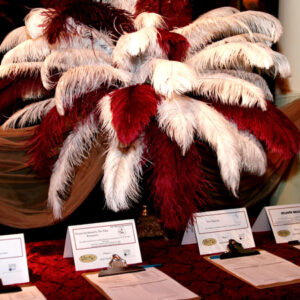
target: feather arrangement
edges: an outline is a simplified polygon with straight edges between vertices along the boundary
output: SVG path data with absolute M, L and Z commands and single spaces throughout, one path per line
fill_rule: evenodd
M 215 188 L 202 163 L 209 147 L 214 151 L 223 183 L 238 199 L 240 178 L 243 171 L 260 177 L 266 170 L 266 152 L 278 153 L 288 159 L 300 151 L 300 133 L 293 123 L 282 114 L 272 103 L 272 94 L 261 74 L 285 77 L 290 76 L 290 67 L 286 58 L 270 48 L 277 41 L 283 31 L 278 19 L 265 13 L 248 11 L 242 12 L 230 7 L 220 8 L 206 13 L 186 26 L 186 19 L 179 17 L 177 29 L 166 4 L 162 2 L 161 10 L 166 12 L 165 17 L 156 13 L 160 8 L 157 1 L 85 0 L 44 1 L 46 7 L 33 10 L 25 19 L 25 26 L 10 33 L 0 47 L 1 52 L 7 51 L 0 67 L 0 110 L 20 99 L 34 98 L 35 102 L 16 112 L 3 124 L 2 129 L 28 126 L 40 122 L 32 139 L 28 144 L 29 163 L 35 171 L 50 177 L 48 201 L 55 218 L 62 218 L 64 201 L 68 198 L 74 176 L 96 142 L 100 133 L 105 139 L 106 151 L 102 184 L 108 208 L 114 211 L 128 209 L 138 203 L 141 194 L 140 181 L 145 171 L 148 175 L 152 198 L 158 214 L 166 227 L 173 229 L 182 229 L 194 212 L 213 205 L 209 190 Z M 184 9 L 184 2 L 172 0 L 172 7 L 176 13 Z

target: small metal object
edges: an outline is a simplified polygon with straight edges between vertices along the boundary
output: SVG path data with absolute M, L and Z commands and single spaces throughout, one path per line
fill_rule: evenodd
M 100 277 L 116 275 L 136 272 L 145 271 L 145 269 L 141 267 L 135 266 L 128 266 L 126 260 L 122 259 L 118 254 L 113 254 L 111 259 L 109 263 L 109 268 L 105 270 L 101 270 L 98 274 L 98 277 Z
M 233 239 L 230 239 L 228 243 L 227 247 L 229 251 L 224 253 L 220 255 L 220 259 L 225 259 L 239 257 L 247 256 L 256 255 L 260 254 L 260 252 L 256 250 L 248 249 L 244 249 L 241 243 L 239 243 Z

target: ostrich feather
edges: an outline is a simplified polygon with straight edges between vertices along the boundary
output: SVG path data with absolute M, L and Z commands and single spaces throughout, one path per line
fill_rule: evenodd
M 194 138 L 194 128 L 196 127 L 193 108 L 189 99 L 181 97 L 175 94 L 171 97 L 163 100 L 159 103 L 157 111 L 157 121 L 160 128 L 165 131 L 168 136 L 177 143 L 181 150 L 183 156 L 187 152 L 193 142 Z
M 64 73 L 58 82 L 56 89 L 55 100 L 56 98 L 56 107 L 60 115 L 64 115 L 65 108 L 72 107 L 74 97 L 79 97 L 87 93 L 97 89 L 103 85 L 107 86 L 111 86 L 128 85 L 131 79 L 131 75 L 125 71 L 114 68 L 108 65 L 98 66 L 90 65 L 92 66 L 80 66 L 76 68 L 71 69 Z M 86 74 L 86 76 L 82 76 L 82 74 Z
M 112 118 L 111 103 L 111 99 L 110 94 L 105 96 L 98 101 L 97 107 L 99 114 L 99 118 L 103 132 L 105 132 L 109 141 L 116 140 L 117 140 L 117 134 L 112 124 Z
M 158 32 L 156 28 L 152 27 L 147 27 L 139 30 L 139 31 L 127 34 L 122 35 L 118 41 L 113 54 L 113 61 L 118 67 L 134 72 L 136 69 L 136 64 L 143 56 L 148 57 L 165 58 L 166 56 L 159 45 L 157 39 Z
M 246 12 L 232 14 L 228 16 L 215 18 L 201 18 L 196 20 L 192 23 L 184 27 L 173 30 L 175 32 L 184 36 L 191 45 L 191 51 L 196 51 L 203 48 L 207 45 L 213 42 L 233 35 L 247 33 L 260 33 L 270 37 L 273 42 L 277 42 L 282 33 L 282 28 L 280 22 L 274 17 L 266 13 L 246 11 Z
M 112 124 L 116 131 L 118 139 L 123 145 L 131 145 L 138 137 L 156 114 L 157 110 L 157 102 L 160 100 L 153 89 L 150 85 L 145 84 L 143 85 L 134 85 L 124 88 L 116 90 L 110 93 L 111 101 Z
M 261 110 L 266 110 L 266 102 L 264 92 L 263 90 L 250 82 L 230 75 L 225 73 L 207 73 L 198 74 L 198 82 L 195 88 L 194 87 L 194 92 L 197 94 L 213 100 L 218 100 L 225 104 L 233 104 L 240 105 L 246 107 L 251 107 L 258 106 Z
M 12 64 L 3 66 L 0 67 L 0 100 L 0 111 L 4 108 L 14 103 L 18 99 L 26 100 L 31 99 L 35 99 L 49 95 L 50 97 L 50 92 L 46 91 L 43 87 L 40 77 L 40 73 L 41 63 L 20 63 L 16 64 Z
M 194 89 L 198 80 L 198 76 L 194 70 L 186 64 L 179 62 L 175 61 L 171 61 L 160 59 L 154 59 L 152 62 L 153 73 L 151 77 L 152 84 L 157 93 L 161 94 L 165 96 L 170 97 L 174 93 L 182 94 L 190 91 Z M 148 71 L 151 72 L 151 70 Z
M 186 63 L 195 68 L 200 72 L 206 69 L 235 69 L 250 70 L 255 67 L 268 70 L 272 68 L 283 77 L 286 77 L 290 75 L 290 67 L 288 62 L 283 55 L 275 52 L 263 44 L 246 42 L 238 42 L 234 43 L 228 43 L 214 47 L 213 45 L 202 50 L 187 60 Z
M 124 210 L 130 208 L 131 204 L 131 201 L 136 201 L 139 194 L 139 181 L 142 171 L 142 165 L 141 163 L 143 151 L 143 147 L 141 141 L 137 139 L 129 148 L 120 148 L 119 142 L 113 139 L 110 143 L 103 169 L 104 167 L 104 174 L 102 182 L 106 200 L 107 207 L 114 211 Z
M 24 127 L 27 125 L 35 124 L 43 118 L 55 105 L 55 101 L 54 97 L 49 99 L 45 100 L 35 103 L 33 103 L 27 106 L 13 114 L 2 126 L 3 129 L 13 128 L 20 127 Z
M 203 171 L 201 153 L 193 143 L 185 156 L 182 156 L 181 149 L 162 131 L 158 127 L 157 123 L 154 121 L 146 128 L 144 141 L 147 151 L 145 151 L 146 159 L 151 162 L 148 168 L 150 175 L 147 182 L 151 187 L 151 194 L 155 207 L 160 213 L 160 218 L 165 226 L 172 229 L 183 229 L 194 212 L 198 211 L 200 206 L 201 208 L 211 201 L 206 193 L 207 189 L 207 179 Z
M 241 12 L 239 10 L 233 7 L 221 7 L 209 11 L 199 16 L 198 19 L 207 18 L 219 17 L 223 17 L 228 16 L 237 13 Z
M 92 113 L 89 118 L 80 122 L 68 136 L 65 141 L 62 147 L 58 158 L 54 166 L 50 180 L 48 195 L 48 205 L 52 210 L 55 219 L 62 219 L 62 209 L 63 199 L 67 194 L 75 172 L 75 167 L 80 165 L 87 157 L 94 142 L 94 138 L 98 133 L 98 125 L 95 121 Z
M 250 132 L 258 139 L 264 142 L 268 151 L 278 153 L 285 159 L 289 159 L 299 152 L 300 148 L 300 133 L 296 126 L 280 111 L 269 101 L 267 103 L 267 108 L 264 112 L 257 108 L 249 108 L 237 106 L 226 105 L 219 103 L 213 103 L 214 107 L 227 118 L 233 121 L 238 126 L 239 130 L 245 130 Z
M 264 150 L 262 146 L 258 140 L 252 135 L 247 132 L 243 132 L 239 131 L 240 141 L 241 139 L 240 147 L 242 158 L 242 166 L 243 170 L 255 175 L 262 176 L 266 171 L 267 162 L 267 158 Z
M 110 57 L 104 52 L 100 50 L 82 49 L 69 49 L 62 51 L 55 51 L 50 54 L 45 60 L 42 66 L 41 71 L 41 76 L 44 87 L 49 90 L 53 89 L 56 86 L 58 78 L 67 70 L 81 65 L 96 65 L 107 64 L 111 65 L 112 61 Z
M 42 64 L 41 62 L 34 62 L 30 63 L 26 62 L 21 62 L 23 63 L 7 64 L 9 65 L 0 66 L 0 88 L 2 89 L 12 83 L 16 80 L 27 77 L 29 77 L 33 80 L 37 79 L 40 75 L 40 71 Z
M 206 104 L 200 101 L 193 100 L 191 99 L 194 109 L 194 114 L 196 121 L 196 130 L 200 139 L 207 141 L 216 152 L 222 178 L 226 186 L 232 191 L 233 195 L 237 197 L 237 195 L 240 179 L 240 174 L 242 162 L 242 158 L 240 148 L 240 141 L 237 136 L 235 127 L 226 120 L 222 115 Z
M 29 35 L 32 39 L 36 39 L 44 34 L 44 28 L 43 24 L 45 21 L 47 17 L 46 16 L 48 9 L 38 8 L 34 8 L 36 9 L 33 9 L 26 15 L 24 20 L 26 29 Z
M 268 100 L 273 100 L 273 96 L 264 78 L 257 74 L 240 70 L 222 70 L 222 73 L 227 74 L 234 77 L 245 80 L 253 84 L 259 88 L 264 92 L 264 97 Z M 217 70 L 215 71 L 213 70 L 208 70 L 210 71 L 206 71 L 206 73 L 215 74 L 213 73 L 218 73 L 221 71 Z
M 135 26 L 136 30 L 139 30 L 146 27 L 153 27 L 162 29 L 167 28 L 167 26 L 165 22 L 163 17 L 161 15 L 154 13 L 147 12 L 143 12 L 136 17 L 134 21 L 134 28 Z
M 35 40 L 30 39 L 23 42 L 18 45 L 14 48 L 7 52 L 4 56 L 2 60 L 1 65 L 5 65 L 13 63 L 26 62 L 31 62 L 42 61 L 49 55 L 51 51 L 47 42 L 43 37 L 41 37 Z
M 11 49 L 15 47 L 21 43 L 29 39 L 28 35 L 26 31 L 25 26 L 23 26 L 15 29 L 8 33 L 2 42 L 0 46 L 0 51 L 1 53 L 6 52 Z

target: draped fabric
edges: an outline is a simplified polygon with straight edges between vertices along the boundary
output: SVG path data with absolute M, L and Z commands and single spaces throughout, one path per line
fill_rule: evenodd
M 52 213 L 47 206 L 47 195 L 49 182 L 49 178 L 40 178 L 32 172 L 31 167 L 27 164 L 28 159 L 26 152 L 26 142 L 33 134 L 35 127 L 2 131 L 0 133 L 0 223 L 8 226 L 20 228 L 34 228 L 46 226 L 54 224 Z M 226 189 L 220 177 L 216 159 L 213 153 L 209 152 L 203 162 L 206 174 L 214 180 L 210 194 L 216 208 L 225 208 L 241 206 L 250 207 L 269 197 L 281 180 L 289 170 L 293 160 L 282 160 L 280 156 L 268 152 L 268 168 L 266 174 L 262 177 L 246 176 L 242 176 L 239 193 L 239 198 L 235 199 Z M 68 216 L 85 200 L 96 184 L 101 179 L 102 173 L 102 166 L 104 158 L 104 147 L 101 146 L 101 137 L 99 137 L 99 143 L 93 148 L 89 157 L 76 171 L 74 183 L 69 196 L 64 205 L 63 218 Z M 300 99 L 283 107 L 282 110 L 300 129 Z
M 27 164 L 28 159 L 26 152 L 26 143 L 34 133 L 35 127 L 28 128 L 0 131 L 0 223 L 8 226 L 20 228 L 36 228 L 54 224 L 52 213 L 47 206 L 47 197 L 49 182 L 49 178 L 40 178 L 33 173 L 31 167 Z M 85 200 L 93 188 L 100 179 L 102 174 L 103 152 L 103 148 L 101 148 L 101 141 L 99 138 L 99 144 L 93 148 L 89 157 L 80 167 L 76 172 L 73 186 L 69 196 L 64 206 L 63 219 L 68 216 Z

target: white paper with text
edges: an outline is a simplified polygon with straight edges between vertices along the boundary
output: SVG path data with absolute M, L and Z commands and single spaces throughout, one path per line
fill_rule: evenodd
M 71 226 L 69 226 L 65 245 L 64 257 L 74 257 L 75 267 L 77 271 L 103 268 L 107 268 L 113 254 L 117 254 L 122 258 L 126 260 L 127 264 L 134 264 L 142 262 L 141 254 L 134 220 L 125 220 L 121 221 L 117 221 Z
M 24 283 L 29 282 L 29 277 L 26 251 L 24 239 L 24 234 L 13 234 L 11 235 L 4 235 L 0 236 L 0 278 L 2 279 L 3 285 L 8 285 L 13 284 Z

